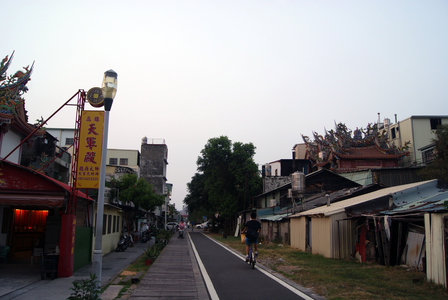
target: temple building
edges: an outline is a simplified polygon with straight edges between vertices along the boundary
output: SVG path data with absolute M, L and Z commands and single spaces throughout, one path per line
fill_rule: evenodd
M 363 170 L 379 168 L 397 168 L 401 159 L 410 154 L 407 150 L 407 144 L 400 148 L 388 144 L 388 136 L 379 131 L 377 124 L 373 125 L 368 124 L 367 128 L 356 129 L 353 133 L 344 124 L 340 123 L 335 126 L 335 130 L 326 131 L 324 137 L 314 132 L 314 141 L 311 141 L 309 137 L 302 135 L 306 148 L 305 158 L 311 161 L 313 171 L 325 168 L 337 173 L 344 173 Z

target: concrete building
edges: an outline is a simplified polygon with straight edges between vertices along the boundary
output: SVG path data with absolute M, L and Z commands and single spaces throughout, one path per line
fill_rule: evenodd
M 383 125 L 383 132 L 387 132 L 390 144 L 394 144 L 397 148 L 407 147 L 409 152 L 409 156 L 403 158 L 400 162 L 400 166 L 405 167 L 413 165 L 420 166 L 425 164 L 432 156 L 434 147 L 433 140 L 435 137 L 435 131 L 438 125 L 448 125 L 448 115 L 436 115 L 432 116 L 412 116 L 401 121 L 395 119 L 395 123 L 391 124 L 390 119 L 385 119 Z
M 165 195 L 165 204 L 155 210 L 154 213 L 158 219 L 157 223 L 161 222 L 165 223 L 165 211 L 170 198 L 167 192 L 172 193 L 168 189 L 166 176 L 168 161 L 167 162 L 168 154 L 168 149 L 164 139 L 151 139 L 148 141 L 147 137 L 142 138 L 141 151 L 141 162 L 140 177 L 145 179 L 153 188 L 156 195 Z
M 116 173 L 128 173 L 128 167 L 134 170 L 138 177 L 140 177 L 140 152 L 137 150 L 115 149 L 107 149 L 107 165 L 116 167 L 114 169 Z M 121 170 L 120 166 L 127 170 Z
M 156 194 L 161 195 L 166 194 L 166 185 L 167 179 L 166 175 L 168 162 L 167 160 L 168 156 L 168 149 L 164 139 L 151 139 L 148 144 L 148 140 L 146 137 L 142 139 L 141 152 L 141 170 L 140 177 L 145 178 L 146 181 L 152 185 L 154 190 Z
M 56 146 L 63 151 L 64 151 L 68 148 L 69 149 L 65 152 L 70 156 L 70 161 L 68 166 L 67 167 L 69 171 L 67 184 L 71 185 L 72 183 L 71 174 L 73 154 L 74 149 L 71 147 L 74 143 L 74 137 L 75 129 L 73 128 L 46 128 L 46 132 L 47 132 L 56 138 Z

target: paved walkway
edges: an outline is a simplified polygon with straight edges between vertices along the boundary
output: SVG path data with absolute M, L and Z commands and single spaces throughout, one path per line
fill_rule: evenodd
M 123 286 L 118 284 L 117 278 L 127 266 L 143 255 L 145 250 L 150 245 L 137 243 L 134 248 L 129 248 L 124 252 L 111 252 L 103 257 L 102 283 L 103 287 L 110 283 L 109 287 L 100 295 L 102 300 L 122 299 L 139 300 L 164 299 L 190 299 L 209 300 L 210 298 L 190 241 L 189 232 L 185 232 L 185 239 L 178 239 L 175 234 L 140 282 L 133 284 L 121 298 L 117 298 Z M 16 279 L 10 277 L 10 271 L 18 265 L 9 266 L 2 265 L 0 269 L 0 300 L 16 299 L 21 300 L 60 300 L 69 298 L 74 280 L 88 279 L 91 272 L 91 266 L 89 265 L 77 271 L 72 277 L 41 280 L 38 272 L 35 281 L 32 285 L 28 280 L 20 279 L 22 284 L 20 287 L 15 287 L 12 291 L 8 291 L 9 284 L 16 283 Z
M 51 280 L 48 278 L 41 280 L 39 264 L 30 265 L 29 263 L 25 264 L 17 263 L 9 263 L 7 264 L 0 264 L 0 300 L 7 300 L 11 299 L 18 300 L 59 300 L 66 299 L 72 294 L 73 281 L 79 281 L 85 279 L 90 279 L 89 275 L 92 271 L 91 263 L 77 271 L 70 277 Z M 149 243 L 136 243 L 134 247 L 128 249 L 123 252 L 110 252 L 103 257 L 101 283 L 103 287 L 113 281 L 128 265 L 132 263 L 142 255 L 149 245 Z M 152 245 L 155 240 L 151 240 Z
M 142 279 L 129 298 L 130 300 L 157 299 L 195 299 L 204 300 L 209 298 L 202 276 L 192 250 L 187 232 L 184 239 L 177 239 L 176 234 L 171 240 Z

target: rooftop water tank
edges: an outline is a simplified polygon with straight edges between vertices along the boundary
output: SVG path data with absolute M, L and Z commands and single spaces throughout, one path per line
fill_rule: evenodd
M 305 192 L 305 177 L 304 173 L 300 172 L 296 172 L 292 174 L 291 187 L 292 185 L 292 191 L 296 193 L 301 193 Z

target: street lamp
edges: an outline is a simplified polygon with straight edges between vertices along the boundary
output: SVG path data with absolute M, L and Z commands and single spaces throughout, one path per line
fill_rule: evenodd
M 104 73 L 102 87 L 102 91 L 104 98 L 105 115 L 104 118 L 104 125 L 101 160 L 98 197 L 97 216 L 96 226 L 95 243 L 93 257 L 92 272 L 97 275 L 98 280 L 97 284 L 101 288 L 102 266 L 102 242 L 103 220 L 104 201 L 105 179 L 106 170 L 107 148 L 109 118 L 109 114 L 117 88 L 117 74 L 114 70 L 109 70 Z

